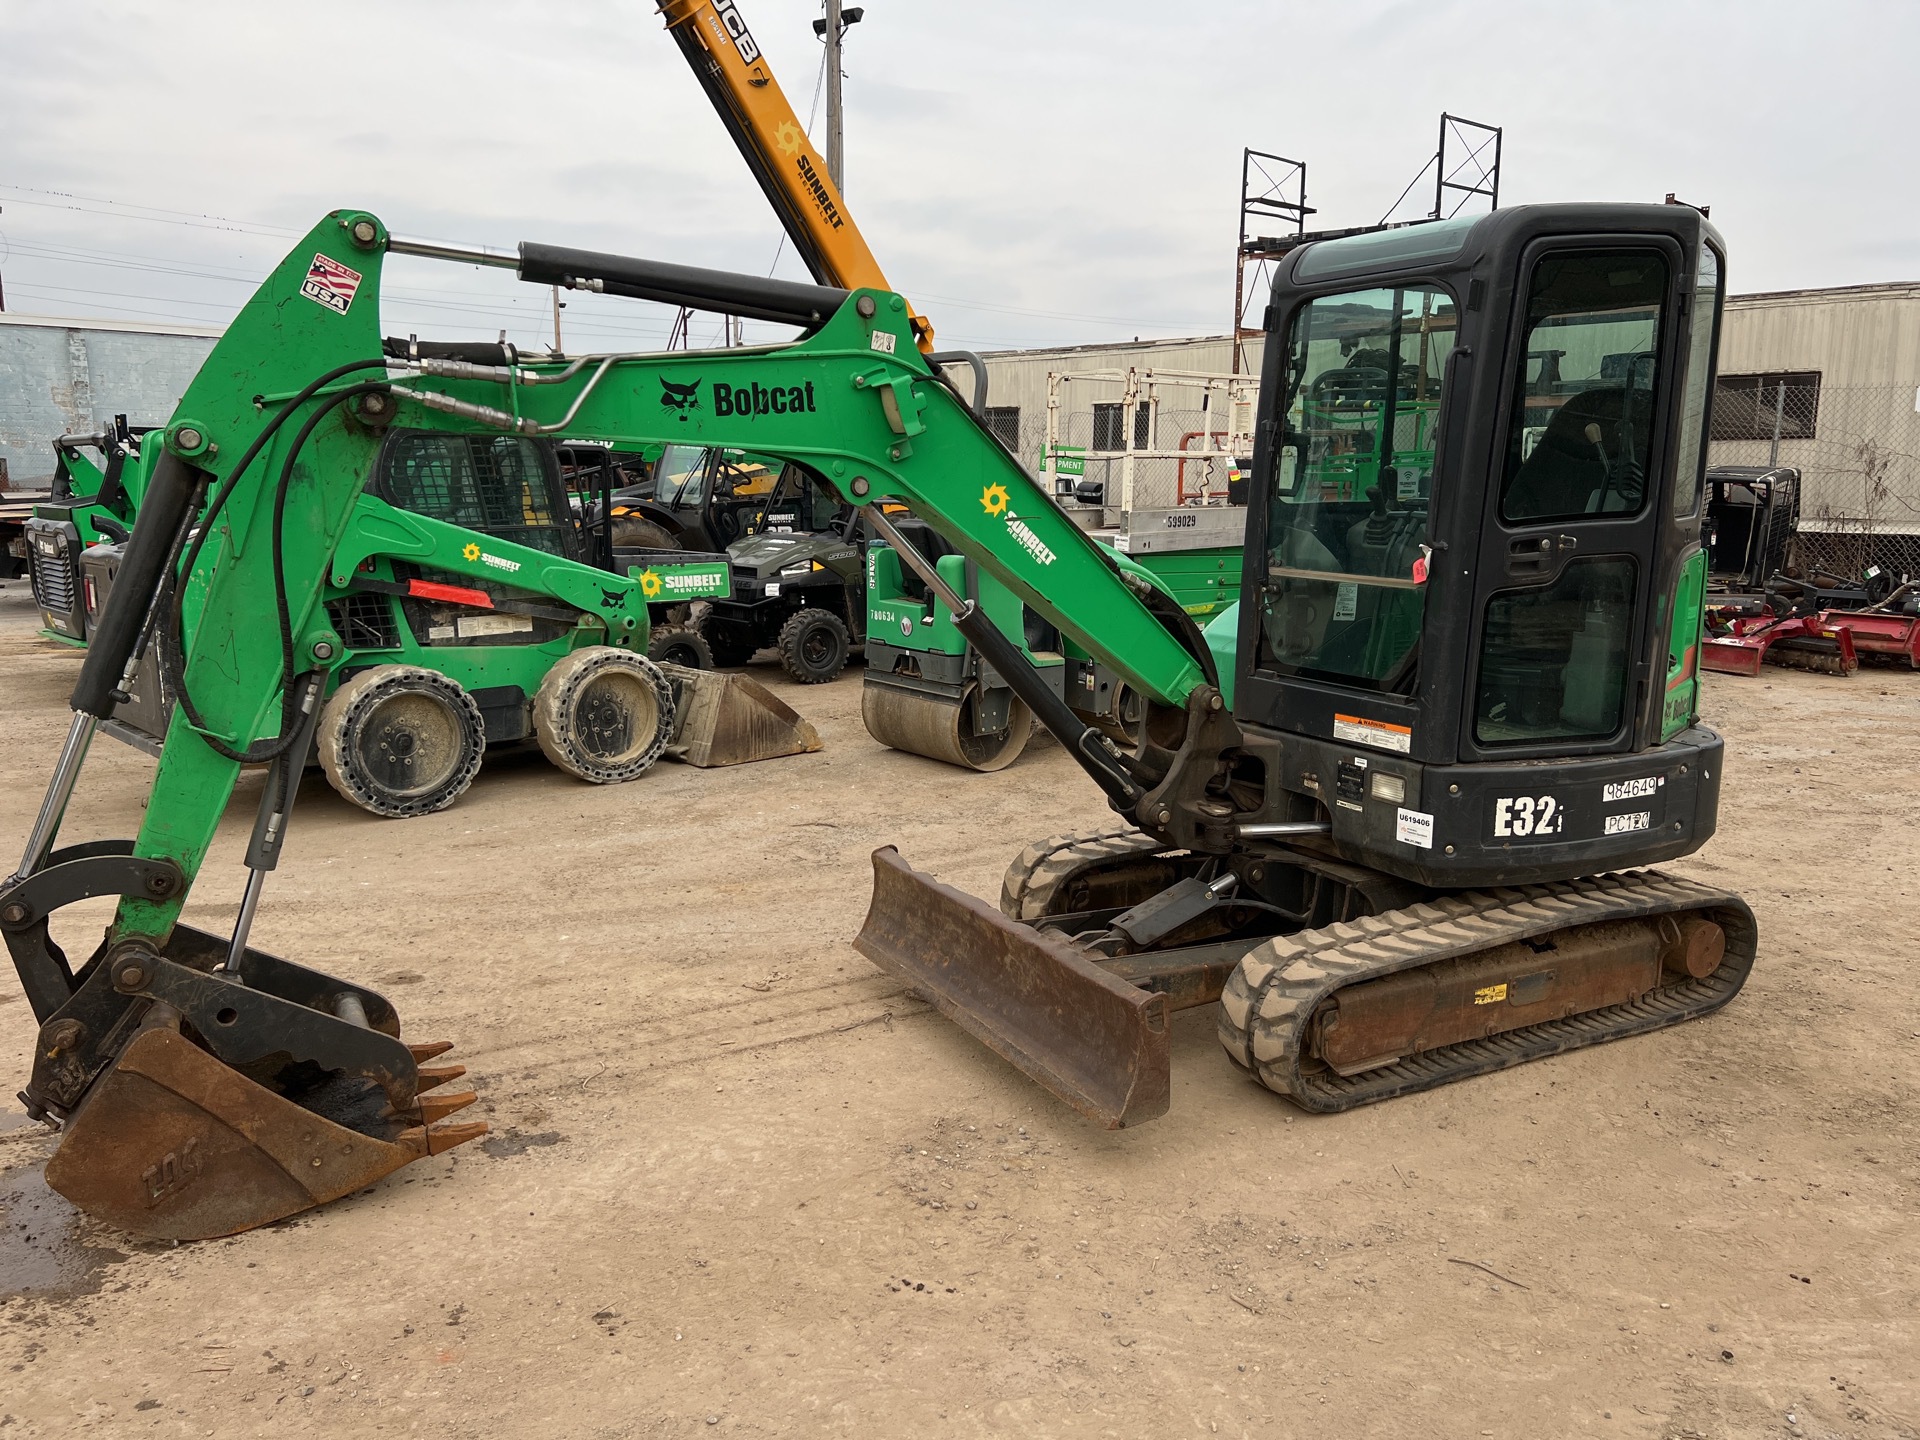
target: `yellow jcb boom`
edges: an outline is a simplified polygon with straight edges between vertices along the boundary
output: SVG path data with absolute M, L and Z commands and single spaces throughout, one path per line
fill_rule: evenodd
M 841 289 L 892 289 L 844 203 L 822 157 L 815 150 L 733 0 L 660 0 L 660 13 L 816 282 Z M 931 323 L 908 307 L 909 322 L 915 342 L 923 354 L 934 351 Z

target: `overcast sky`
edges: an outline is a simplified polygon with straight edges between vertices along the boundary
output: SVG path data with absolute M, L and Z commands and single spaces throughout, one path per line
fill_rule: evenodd
M 1667 191 L 1706 205 L 1728 238 L 1735 291 L 1920 279 L 1920 185 L 1912 184 L 1920 4 L 1501 0 L 1207 4 L 869 0 L 846 49 L 848 203 L 892 283 L 933 318 L 944 344 L 978 349 L 1223 332 L 1230 326 L 1242 146 L 1306 159 L 1319 227 L 1377 222 L 1431 154 L 1443 108 L 1506 127 L 1502 204 L 1583 199 L 1658 201 Z M 0 270 L 9 311 L 222 323 L 302 232 L 330 208 L 368 207 L 398 232 L 507 246 L 525 238 L 766 274 L 780 250 L 779 226 L 647 0 L 418 0 L 297 6 L 212 0 L 177 6 L 10 3 L 0 6 Z M 550 339 L 549 295 L 508 274 L 394 258 L 383 309 L 389 332 Z M 803 120 L 818 88 L 817 0 L 742 0 L 741 8 Z M 564 316 L 568 349 L 659 344 L 671 314 L 636 302 L 581 296 Z M 1398 213 L 1429 208 L 1431 176 Z M 715 341 L 718 321 L 696 321 L 695 344 Z M 788 250 L 777 273 L 805 278 Z

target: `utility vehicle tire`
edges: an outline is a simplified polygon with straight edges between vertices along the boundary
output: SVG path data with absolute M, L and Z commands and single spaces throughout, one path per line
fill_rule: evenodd
M 619 783 L 635 778 L 653 765 L 672 738 L 674 707 L 670 683 L 650 659 L 616 647 L 594 646 L 575 651 L 549 670 L 534 698 L 533 721 L 539 747 L 554 766 L 576 777 L 597 784 Z
M 710 612 L 694 622 L 701 637 L 706 641 L 716 666 L 727 668 L 741 667 L 749 663 L 760 647 L 753 637 L 743 632 L 742 628 L 717 619 Z
M 485 749 L 484 723 L 477 703 L 458 683 L 433 670 L 418 666 L 384 665 L 364 670 L 343 683 L 326 705 L 317 726 L 317 753 L 327 781 L 344 799 L 376 815 L 398 818 L 434 813 L 451 805 L 466 789 L 479 769 Z
M 647 655 L 653 662 L 677 665 L 693 669 L 710 670 L 715 668 L 715 657 L 708 640 L 694 627 L 677 624 L 655 626 L 650 633 Z
M 656 522 L 639 516 L 615 517 L 612 526 L 612 543 L 614 547 L 653 550 L 668 550 L 681 548 L 673 537 Z
M 782 663 L 790 677 L 802 684 L 826 683 L 838 677 L 846 668 L 851 648 L 850 632 L 838 616 L 825 609 L 803 608 L 787 618 L 780 631 L 777 644 Z

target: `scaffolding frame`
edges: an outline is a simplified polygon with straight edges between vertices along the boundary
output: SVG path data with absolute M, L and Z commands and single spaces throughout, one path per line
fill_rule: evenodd
M 1119 503 L 1106 506 L 1130 515 L 1137 507 L 1137 461 L 1177 461 L 1174 499 L 1176 508 L 1228 504 L 1228 493 L 1218 460 L 1236 461 L 1252 454 L 1254 420 L 1258 401 L 1258 379 L 1254 375 L 1132 367 L 1047 373 L 1047 426 L 1042 475 L 1060 492 L 1061 478 L 1056 459 L 1062 452 L 1061 417 L 1063 387 L 1077 383 L 1120 387 L 1123 448 L 1115 450 L 1088 448 L 1076 451 L 1076 459 L 1120 467 Z M 1161 444 L 1160 405 L 1167 389 L 1188 393 L 1199 391 L 1200 430 L 1183 431 L 1173 445 Z M 1133 444 L 1140 432 L 1137 420 L 1142 405 L 1146 406 L 1145 445 Z M 1193 462 L 1197 478 L 1189 487 L 1188 465 Z
M 1244 147 L 1236 266 L 1232 366 L 1233 375 L 1245 374 L 1245 340 L 1265 333 L 1260 325 L 1248 326 L 1246 312 L 1251 302 L 1271 292 L 1271 265 L 1297 245 L 1305 232 L 1306 217 L 1316 212 L 1306 202 L 1307 162 Z M 1257 233 L 1274 221 L 1293 227 L 1291 236 Z M 1250 284 L 1248 274 L 1249 266 L 1254 270 Z

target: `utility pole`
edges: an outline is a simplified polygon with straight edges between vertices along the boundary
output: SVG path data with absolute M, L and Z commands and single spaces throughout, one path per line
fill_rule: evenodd
M 554 338 L 552 347 L 555 354 L 564 353 L 561 329 L 561 311 L 563 307 L 558 286 L 554 284 L 551 288 Z
M 843 137 L 842 77 L 841 66 L 842 44 L 845 29 L 861 20 L 864 12 L 863 7 L 843 7 L 840 0 L 824 0 L 825 18 L 814 22 L 815 32 L 823 39 L 826 48 L 825 67 L 827 130 L 825 153 L 830 178 L 839 194 L 845 196 Z

